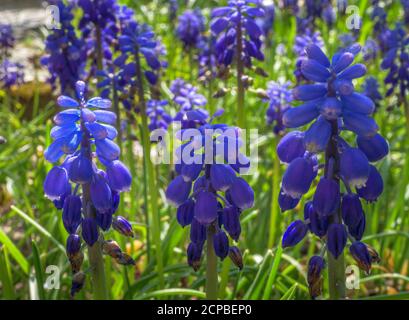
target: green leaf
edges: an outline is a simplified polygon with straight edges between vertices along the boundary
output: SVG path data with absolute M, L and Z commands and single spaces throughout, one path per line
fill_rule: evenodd
M 61 251 L 65 253 L 65 247 L 55 238 L 43 227 L 25 213 L 21 210 L 13 205 L 12 204 L 11 209 L 23 218 L 26 222 L 30 224 L 35 228 L 42 234 L 55 244 Z
M 33 240 L 32 245 L 32 251 L 34 268 L 36 281 L 38 295 L 40 299 L 41 300 L 45 300 L 44 279 L 43 274 L 43 270 L 40 258 L 39 252 L 37 246 Z
M 2 285 L 3 292 L 4 298 L 9 300 L 13 300 L 15 299 L 15 295 L 11 270 L 6 247 L 2 247 L 1 249 L 0 247 L 0 278 Z
M 295 295 L 296 290 L 298 286 L 298 284 L 296 283 L 288 289 L 280 299 L 281 300 L 293 300 Z
M 28 275 L 29 273 L 29 263 L 21 252 L 14 244 L 1 227 L 0 228 L 0 241 L 8 250 L 8 251 L 13 258 L 20 266 L 25 274 Z

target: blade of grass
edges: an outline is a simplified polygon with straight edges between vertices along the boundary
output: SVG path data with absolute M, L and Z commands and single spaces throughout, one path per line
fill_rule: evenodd
M 21 252 L 14 244 L 11 240 L 6 234 L 2 228 L 0 228 L 0 242 L 6 247 L 13 258 L 20 266 L 25 274 L 28 275 L 29 273 L 29 263 Z
M 39 254 L 38 248 L 34 241 L 32 241 L 32 252 L 34 269 L 36 281 L 37 290 L 39 299 L 41 300 L 45 300 L 44 279 L 43 274 L 43 270 Z
M 4 299 L 13 300 L 15 299 L 15 294 L 13 284 L 13 280 L 9 261 L 6 247 L 2 247 L 1 249 L 0 247 L 0 278 L 2 285 Z

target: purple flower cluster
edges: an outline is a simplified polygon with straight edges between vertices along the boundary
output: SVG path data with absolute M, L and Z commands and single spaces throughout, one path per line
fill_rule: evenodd
M 0 23 L 0 60 L 5 58 L 9 56 L 10 52 L 9 52 L 14 46 L 15 42 L 15 38 L 14 38 L 12 26 L 10 24 L 6 24 Z
M 21 64 L 12 62 L 8 59 L 4 59 L 0 64 L 0 88 L 9 88 L 13 86 L 14 85 L 18 85 L 23 83 L 24 81 L 24 76 L 23 67 Z
M 381 66 L 384 70 L 388 70 L 388 74 L 385 80 L 385 84 L 390 87 L 387 91 L 386 96 L 391 96 L 396 90 L 398 93 L 399 100 L 407 99 L 406 95 L 409 91 L 409 36 L 403 27 L 399 24 L 392 30 L 386 30 L 385 35 L 387 41 L 385 47 L 387 50 L 384 56 Z
M 372 77 L 368 77 L 363 84 L 362 87 L 363 94 L 368 97 L 375 103 L 375 107 L 378 108 L 380 103 L 383 99 L 383 97 L 379 90 L 379 84 L 376 78 Z
M 198 92 L 198 88 L 186 82 L 182 79 L 178 78 L 173 81 L 169 90 L 174 94 L 173 101 L 180 107 L 180 111 L 176 115 L 174 118 L 174 121 L 180 121 L 183 129 L 190 128 L 195 128 L 199 125 L 204 125 L 208 119 L 209 115 L 207 111 L 201 107 L 205 106 L 207 102 L 206 98 Z
M 147 107 L 146 111 L 147 115 L 150 120 L 150 122 L 148 126 L 150 131 L 158 129 L 162 129 L 166 130 L 173 119 L 166 111 L 164 107 L 168 105 L 168 100 L 149 100 L 147 103 Z
M 236 59 L 240 59 L 244 66 L 250 68 L 252 58 L 262 61 L 264 59 L 264 55 L 261 50 L 261 38 L 263 32 L 254 19 L 264 17 L 264 11 L 259 5 L 259 1 L 241 0 L 230 0 L 227 7 L 220 7 L 213 10 L 211 15 L 212 19 L 211 28 L 212 33 L 217 37 L 215 47 L 218 64 L 228 66 Z M 237 56 L 239 51 L 240 57 Z
M 176 34 L 178 38 L 183 42 L 184 48 L 188 50 L 193 48 L 197 48 L 201 38 L 202 34 L 205 29 L 205 22 L 204 17 L 199 9 L 194 10 L 186 10 L 183 14 L 179 16 L 178 23 L 176 30 Z
M 371 202 L 376 201 L 383 190 L 383 182 L 380 174 L 372 163 L 379 161 L 389 153 L 388 143 L 378 132 L 378 126 L 371 116 L 375 108 L 373 101 L 365 95 L 355 92 L 353 80 L 364 76 L 367 70 L 363 64 L 353 64 L 355 55 L 348 51 L 336 53 L 330 61 L 317 45 L 309 45 L 306 49 L 308 59 L 302 63 L 301 70 L 304 76 L 313 83 L 299 86 L 293 90 L 294 99 L 302 101 L 302 105 L 287 110 L 283 116 L 283 124 L 289 128 L 296 128 L 315 121 L 305 132 L 299 131 L 290 132 L 280 142 L 276 150 L 280 160 L 288 165 L 283 177 L 279 203 L 283 211 L 295 208 L 303 195 L 307 194 L 321 167 L 325 171 L 318 183 L 312 200 L 306 203 L 304 209 L 304 220 L 297 220 L 290 225 L 284 234 L 282 242 L 282 247 L 290 247 L 299 243 L 309 231 L 322 239 L 331 255 L 336 259 L 343 253 L 348 238 L 353 240 L 350 250 L 352 255 L 365 270 L 369 272 L 371 264 L 375 260 L 371 258 L 371 249 L 361 241 L 365 228 L 365 216 L 361 203 L 361 199 Z M 324 266 L 324 259 L 320 256 L 311 258 L 309 270 L 309 284 L 312 297 L 318 296 L 321 291 L 321 272 Z M 344 131 L 351 131 L 357 135 L 355 147 L 348 144 L 340 135 Z M 319 164 L 318 155 L 325 152 L 325 163 L 323 167 Z M 344 184 L 346 193 L 341 193 L 340 180 Z
M 178 161 L 175 167 L 176 171 L 179 175 L 170 183 L 166 191 L 166 196 L 169 203 L 177 208 L 177 220 L 182 227 L 190 225 L 190 243 L 187 249 L 188 263 L 195 271 L 200 268 L 202 252 L 206 240 L 211 240 L 216 255 L 223 260 L 229 255 L 232 260 L 238 267 L 242 267 L 241 255 L 238 248 L 229 244 L 228 234 L 233 241 L 238 241 L 241 232 L 240 219 L 241 212 L 252 207 L 254 202 L 254 192 L 244 179 L 235 175 L 249 167 L 250 162 L 239 150 L 241 142 L 239 129 L 222 124 L 216 125 L 207 123 L 195 130 L 195 134 L 190 135 L 189 130 L 182 130 L 179 135 L 182 144 L 178 149 L 176 156 Z M 185 158 L 186 154 L 190 155 L 189 159 Z
M 57 101 L 64 110 L 55 115 L 54 119 L 55 125 L 51 131 L 51 136 L 54 141 L 45 152 L 45 158 L 53 164 L 65 155 L 63 162 L 50 170 L 44 182 L 44 191 L 46 196 L 53 201 L 56 208 L 62 211 L 63 224 L 69 235 L 66 249 L 74 274 L 79 272 L 83 259 L 79 230 L 84 241 L 92 248 L 99 240 L 102 246 L 115 246 L 114 242 L 107 242 L 100 238 L 100 230 L 107 231 L 112 225 L 114 229 L 127 236 L 133 236 L 132 227 L 123 217 L 115 216 L 120 200 L 120 193 L 129 190 L 132 179 L 129 171 L 119 159 L 120 149 L 113 141 L 117 134 L 116 130 L 112 125 L 116 120 L 116 114 L 108 110 L 112 103 L 108 100 L 97 96 L 85 101 L 86 84 L 79 80 L 76 84 L 77 100 L 66 96 L 60 96 Z M 105 251 L 121 264 L 134 264 L 133 259 L 121 252 L 120 248 L 116 245 L 115 252 Z M 98 169 L 96 159 L 104 166 L 106 170 Z M 78 291 L 73 281 L 72 294 Z M 82 185 L 82 196 L 79 189 Z
M 272 81 L 268 83 L 267 94 L 269 98 L 269 104 L 268 108 L 266 112 L 267 124 L 270 125 L 274 125 L 273 130 L 275 134 L 281 134 L 285 128 L 282 121 L 282 116 L 285 111 L 290 107 L 293 100 L 292 95 L 291 86 L 291 82 L 287 82 L 283 84 L 276 82 Z
M 137 65 L 133 58 L 137 55 L 140 62 L 139 57 L 143 57 L 146 63 L 141 68 L 144 72 L 145 77 L 151 85 L 155 85 L 157 82 L 160 70 L 167 66 L 166 62 L 161 60 L 161 56 L 165 54 L 164 50 L 159 41 L 155 38 L 155 34 L 148 25 L 139 23 L 135 21 L 128 21 L 124 27 L 122 34 L 119 38 L 119 44 L 122 55 L 117 59 L 122 59 L 125 64 L 124 69 L 124 77 L 132 82 L 137 75 L 138 66 Z M 132 63 L 127 61 L 132 60 Z
M 53 29 L 45 41 L 45 45 L 48 55 L 43 57 L 41 61 L 43 65 L 47 66 L 51 76 L 49 81 L 55 86 L 58 79 L 62 94 L 74 93 L 75 89 L 75 84 L 77 80 L 82 78 L 82 74 L 85 66 L 86 56 L 83 49 L 84 43 L 77 37 L 73 22 L 74 18 L 72 12 L 74 5 L 70 3 L 66 5 L 62 0 L 48 1 L 52 4 L 58 6 L 60 15 L 60 27 L 57 29 Z
M 298 33 L 296 37 L 295 36 L 295 41 L 293 49 L 297 57 L 296 64 L 296 68 L 294 72 L 298 83 L 308 80 L 302 75 L 301 68 L 302 62 L 306 60 L 306 54 L 305 50 L 307 46 L 313 44 L 323 49 L 324 45 L 323 40 L 319 31 L 313 32 L 308 28 L 302 32 Z

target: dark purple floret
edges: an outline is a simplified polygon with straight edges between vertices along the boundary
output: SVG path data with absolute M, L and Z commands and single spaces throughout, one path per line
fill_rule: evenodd
M 306 235 L 308 231 L 308 225 L 304 223 L 304 222 L 300 220 L 296 220 L 288 227 L 283 236 L 282 242 L 282 246 L 283 248 L 290 247 L 297 245 L 299 242 L 303 240 Z
M 342 224 L 334 223 L 329 226 L 328 231 L 328 249 L 331 254 L 337 259 L 343 251 L 346 245 L 347 239 L 347 233 L 344 225 Z
M 64 226 L 68 233 L 72 234 L 76 232 L 78 227 L 81 223 L 82 219 L 81 210 L 82 206 L 81 197 L 74 195 L 70 195 L 65 198 L 64 202 L 62 218 Z
M 371 257 L 367 247 L 364 243 L 358 241 L 353 243 L 352 243 L 349 250 L 351 254 L 355 260 L 358 264 L 358 266 L 368 274 L 370 273 L 372 261 L 371 262 Z
M 82 222 L 82 237 L 86 243 L 90 246 L 93 246 L 97 241 L 99 236 L 98 227 L 95 219 L 93 218 L 84 218 Z

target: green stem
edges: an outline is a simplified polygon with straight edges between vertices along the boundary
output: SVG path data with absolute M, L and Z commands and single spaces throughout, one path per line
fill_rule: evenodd
M 245 92 L 243 84 L 244 67 L 242 59 L 241 60 L 243 50 L 242 37 L 242 31 L 241 20 L 239 19 L 236 31 L 237 43 L 236 61 L 237 73 L 237 107 L 238 123 L 239 127 L 245 129 L 246 127 L 246 123 L 244 106 Z
M 155 246 L 157 270 L 159 279 L 160 288 L 164 288 L 163 261 L 160 234 L 160 217 L 158 207 L 158 194 L 157 192 L 158 188 L 156 184 L 155 174 L 152 162 L 150 160 L 151 147 L 150 144 L 150 132 L 148 127 L 148 123 L 146 111 L 146 103 L 144 95 L 142 71 L 141 68 L 139 56 L 139 51 L 137 50 L 135 57 L 137 80 L 137 86 L 140 108 L 140 112 L 142 120 L 142 140 L 144 163 L 146 166 L 149 198 L 149 204 L 146 202 L 146 211 L 150 203 L 152 218 L 152 230 L 153 242 Z
M 272 248 L 274 246 L 274 242 L 276 234 L 277 223 L 279 218 L 278 199 L 279 195 L 280 173 L 280 163 L 278 158 L 276 154 L 276 148 L 278 140 L 278 137 L 274 137 L 272 157 L 273 157 L 273 163 L 272 184 L 272 188 L 271 186 L 272 192 L 271 206 L 270 217 L 270 226 L 268 242 L 268 248 Z
M 97 66 L 98 70 L 102 70 L 103 68 L 103 60 L 102 41 L 102 36 L 100 27 L 97 24 L 96 29 L 96 52 Z
M 330 300 L 338 300 L 346 298 L 345 279 L 345 266 L 344 255 L 343 251 L 337 259 L 328 251 L 327 255 L 328 261 L 328 272 L 329 290 Z M 331 122 L 332 126 L 332 135 L 326 151 L 325 177 L 333 179 L 339 184 L 340 184 L 338 176 L 339 176 L 339 158 L 337 141 L 338 131 L 338 124 L 336 120 Z M 340 206 L 335 214 L 331 218 L 330 223 L 342 223 L 340 208 Z M 329 161 L 334 161 L 332 166 Z
M 206 296 L 207 300 L 217 300 L 218 296 L 218 285 L 217 264 L 217 258 L 214 250 L 213 243 L 213 236 L 215 233 L 215 227 L 211 224 L 207 229 L 207 249 L 206 282 Z
M 88 255 L 91 275 L 93 292 L 93 296 L 95 300 L 107 300 L 109 296 L 107 291 L 105 274 L 104 261 L 102 252 L 101 242 L 99 238 L 98 240 L 92 247 L 88 245 Z M 96 215 L 96 211 L 93 205 L 91 200 L 90 189 L 90 184 L 82 184 L 83 196 L 82 202 L 83 200 L 84 215 L 88 218 L 95 219 Z M 85 152 L 86 156 L 90 159 L 92 159 L 91 152 L 91 145 L 89 139 L 89 135 L 83 123 L 81 125 L 84 133 L 85 133 L 83 138 L 81 142 L 81 147 Z
M 409 136 L 409 102 L 406 100 L 408 99 L 402 98 L 404 109 L 406 121 L 407 133 Z

